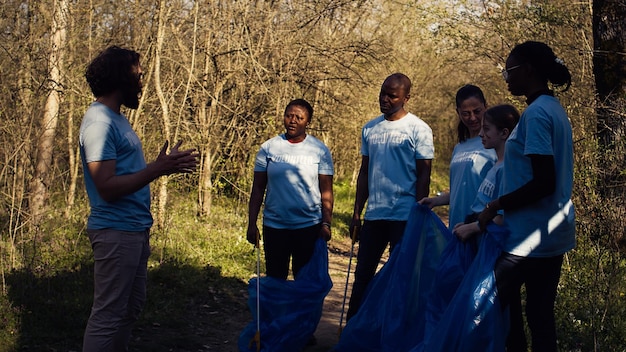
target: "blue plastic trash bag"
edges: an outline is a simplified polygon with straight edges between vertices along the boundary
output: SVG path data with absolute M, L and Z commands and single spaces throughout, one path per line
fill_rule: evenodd
M 413 207 L 402 239 L 390 256 L 389 260 L 375 276 L 368 286 L 363 302 L 357 314 L 353 316 L 342 331 L 339 342 L 335 347 L 335 351 L 379 352 L 384 351 L 395 352 L 408 350 L 423 340 L 424 328 L 424 317 L 427 298 L 435 277 L 441 255 L 452 235 L 438 217 L 427 207 L 416 203 Z
M 423 343 L 414 348 L 411 352 L 431 351 L 496 352 L 504 351 L 506 339 L 508 332 L 508 313 L 502 310 L 498 297 L 494 271 L 494 265 L 501 252 L 502 244 L 508 235 L 506 228 L 493 224 L 489 224 L 481 242 L 476 257 L 469 268 L 447 308 L 438 321 L 430 321 L 427 334 Z
M 476 237 L 466 242 L 462 242 L 453 235 L 452 238 L 444 250 L 441 256 L 439 266 L 428 298 L 425 315 L 425 336 L 429 336 L 432 332 L 432 330 L 441 319 L 442 316 L 448 307 L 458 288 L 464 278 L 476 255 L 477 250 Z
M 300 351 L 315 331 L 321 317 L 324 299 L 332 287 L 332 282 L 328 272 L 328 254 L 326 242 L 321 238 L 316 241 L 314 252 L 310 261 L 299 272 L 296 280 L 283 280 L 271 277 L 261 277 L 260 282 L 260 292 L 259 296 L 260 304 L 260 332 L 261 351 L 272 352 L 284 351 L 289 352 Z M 256 351 L 256 342 L 252 341 L 257 331 L 256 313 L 257 309 L 257 278 L 253 278 L 249 281 L 248 288 L 249 297 L 248 303 L 253 319 L 242 331 L 239 337 L 238 344 L 240 352 Z

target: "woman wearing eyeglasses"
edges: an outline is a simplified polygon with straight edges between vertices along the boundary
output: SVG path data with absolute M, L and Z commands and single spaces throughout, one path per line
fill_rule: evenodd
M 575 247 L 574 207 L 570 199 L 573 181 L 573 152 L 572 131 L 568 116 L 548 84 L 567 90 L 571 84 L 571 75 L 562 60 L 558 59 L 550 47 L 543 43 L 530 41 L 515 46 L 509 55 L 503 75 L 512 95 L 526 97 L 527 107 L 506 143 L 503 169 L 502 196 L 489 203 L 479 217 L 479 223 L 483 230 L 501 208 L 504 213 L 504 222 L 510 231 L 510 235 L 504 245 L 503 252 L 494 267 L 498 290 L 503 308 L 511 307 L 511 330 L 507 343 L 507 351 L 527 351 L 521 315 L 520 287 L 526 285 L 526 318 L 530 329 L 533 351 L 557 351 L 554 306 L 564 253 Z

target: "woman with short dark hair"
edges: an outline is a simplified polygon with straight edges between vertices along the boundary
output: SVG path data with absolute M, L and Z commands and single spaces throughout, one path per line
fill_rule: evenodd
M 328 241 L 331 236 L 331 229 L 333 202 L 332 180 L 334 171 L 332 157 L 329 150 L 322 141 L 306 133 L 313 116 L 313 108 L 305 99 L 296 99 L 287 104 L 283 117 L 285 132 L 264 142 L 256 156 L 253 183 L 249 204 L 249 219 L 247 231 L 248 242 L 255 244 L 260 233 L 256 224 L 261 205 L 265 204 L 263 215 L 263 235 L 267 275 L 286 280 L 288 276 L 290 260 L 293 277 L 296 277 L 301 268 L 308 262 L 313 254 L 316 239 L 322 237 Z

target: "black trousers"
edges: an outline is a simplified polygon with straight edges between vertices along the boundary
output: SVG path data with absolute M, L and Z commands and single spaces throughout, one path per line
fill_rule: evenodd
M 507 352 L 520 351 L 527 352 L 527 345 L 523 322 L 520 292 L 521 286 L 525 284 L 526 294 L 526 319 L 531 332 L 532 352 L 539 352 L 548 351 L 553 352 L 557 351 L 557 341 L 554 308 L 558 284 L 560 277 L 563 255 L 539 258 L 533 257 L 522 257 L 503 252 L 497 260 L 494 268 L 497 286 L 503 308 L 509 307 L 511 328 L 507 341 Z
M 406 221 L 394 221 L 379 220 L 375 221 L 364 221 L 359 237 L 359 246 L 354 281 L 347 314 L 347 320 L 356 314 L 362 302 L 367 286 L 375 274 L 378 265 L 385 249 L 389 244 L 391 252 L 396 244 L 400 242 L 407 223 Z
M 263 226 L 264 249 L 266 265 L 266 275 L 287 280 L 289 270 L 290 258 L 292 263 L 292 273 L 295 278 L 302 267 L 307 264 L 312 257 L 316 241 L 319 236 L 322 224 L 313 225 L 313 226 L 297 229 L 277 229 Z

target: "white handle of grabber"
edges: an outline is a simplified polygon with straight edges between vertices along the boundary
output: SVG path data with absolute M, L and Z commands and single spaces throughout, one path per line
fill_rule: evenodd
M 353 256 L 354 250 L 354 245 L 356 241 L 357 228 L 355 227 L 352 234 L 351 239 L 351 248 L 348 267 L 347 272 L 342 306 L 338 331 L 338 335 L 340 336 L 342 332 L 342 326 L 346 300 L 350 274 L 351 268 L 351 264 Z

